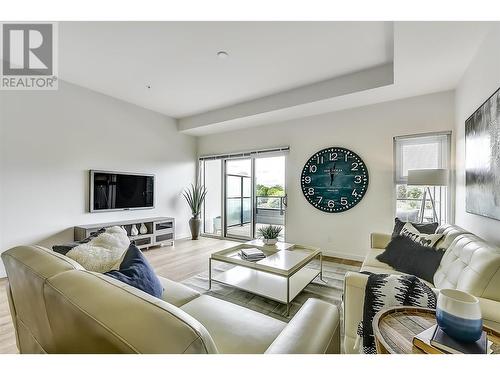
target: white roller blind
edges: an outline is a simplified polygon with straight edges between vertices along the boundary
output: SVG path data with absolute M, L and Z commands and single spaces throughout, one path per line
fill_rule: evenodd
M 449 157 L 450 153 L 450 143 L 451 133 L 437 133 L 431 134 L 397 137 L 394 138 L 394 157 L 395 171 L 394 176 L 396 184 L 407 184 L 408 170 L 413 169 L 431 169 L 440 168 L 449 169 L 450 163 Z

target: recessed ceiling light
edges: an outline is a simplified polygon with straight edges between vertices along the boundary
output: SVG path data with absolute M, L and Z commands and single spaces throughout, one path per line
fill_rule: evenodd
M 146 85 L 147 90 L 148 89 L 151 89 L 151 85 Z
M 217 57 L 220 59 L 225 59 L 229 57 L 229 54 L 225 51 L 221 51 L 217 52 Z

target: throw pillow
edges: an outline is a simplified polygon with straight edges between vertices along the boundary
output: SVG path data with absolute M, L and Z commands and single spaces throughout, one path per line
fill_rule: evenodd
M 432 247 L 443 237 L 443 234 L 424 234 L 420 232 L 410 223 L 406 223 L 403 227 L 401 231 L 400 235 L 407 237 L 423 246 Z
M 408 242 L 412 242 L 409 238 L 401 236 L 397 236 L 392 239 L 386 247 L 385 251 L 377 256 L 376 255 L 376 259 L 391 266 L 392 268 L 397 269 L 404 255 Z
M 105 273 L 107 275 L 143 291 L 158 298 L 161 298 L 163 291 L 163 287 L 159 279 L 150 265 L 142 253 L 134 244 L 130 244 L 120 265 L 119 270 L 110 271 Z
M 420 233 L 429 234 L 434 234 L 438 228 L 438 224 L 439 223 L 436 222 L 432 223 L 411 223 Z M 392 239 L 393 238 L 397 236 L 400 235 L 402 229 L 407 222 L 402 221 L 398 218 L 395 218 L 395 223 L 392 235 Z
M 105 232 L 100 234 L 96 237 L 92 238 L 89 242 L 78 245 L 67 252 L 66 256 L 80 263 L 86 270 L 103 273 L 116 268 L 118 262 L 130 245 L 130 241 L 125 230 L 121 227 L 115 226 L 116 227 L 107 228 Z
M 398 236 L 389 243 L 384 252 L 376 257 L 380 261 L 389 265 L 397 271 L 413 275 L 432 283 L 434 274 L 439 266 L 445 251 L 443 251 L 421 245 L 404 236 Z
M 56 245 L 52 246 L 52 250 L 63 255 L 66 255 L 70 250 L 79 245 L 82 244 L 90 242 L 92 239 L 105 232 L 106 228 L 102 228 L 95 232 L 93 233 L 88 237 L 82 240 L 68 243 L 60 245 Z

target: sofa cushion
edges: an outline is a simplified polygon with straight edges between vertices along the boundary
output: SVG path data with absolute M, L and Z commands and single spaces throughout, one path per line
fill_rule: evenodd
M 360 272 L 366 272 L 378 274 L 388 274 L 401 275 L 406 273 L 395 270 L 393 267 L 392 267 L 376 259 L 377 256 L 381 254 L 386 250 L 383 249 L 370 249 L 367 254 L 363 263 L 361 267 Z M 424 282 L 432 288 L 434 288 L 433 283 L 423 280 Z
M 175 306 L 179 307 L 189 302 L 194 299 L 199 297 L 201 294 L 195 290 L 188 287 L 180 283 L 158 276 L 158 280 L 159 279 L 163 287 L 163 293 L 161 297 L 162 300 Z
M 142 253 L 134 244 L 130 244 L 121 264 L 119 270 L 115 270 L 104 273 L 109 276 L 139 289 L 149 294 L 158 298 L 161 298 L 164 292 L 163 287 L 160 281 L 152 268 Z
M 128 248 L 130 243 L 127 233 L 123 228 L 116 226 L 105 229 L 105 232 L 100 234 L 96 237 L 92 238 L 89 242 L 78 245 L 67 252 L 66 256 L 80 263 L 86 270 L 103 273 L 118 268 L 122 257 Z
M 420 245 L 409 238 L 404 236 L 397 236 L 389 243 L 385 251 L 376 258 L 381 261 L 388 264 L 397 270 L 401 272 L 407 273 L 418 277 L 429 282 L 433 282 L 433 277 L 445 252 L 440 250 L 436 250 L 430 247 Z
M 442 234 L 428 234 L 422 233 L 417 229 L 410 223 L 406 223 L 401 230 L 400 236 L 403 236 L 408 238 L 414 242 L 422 246 L 430 247 L 434 247 L 435 245 L 443 236 Z M 394 240 L 399 236 L 391 238 Z
M 419 232 L 427 234 L 431 234 L 435 233 L 438 227 L 438 223 L 411 223 Z M 407 222 L 402 221 L 398 218 L 395 218 L 395 223 L 392 235 L 393 238 L 400 234 L 404 226 Z
M 254 353 L 252 354 L 264 353 L 279 334 L 287 325 L 283 322 L 278 320 L 254 311 L 210 296 L 203 295 L 180 307 L 181 309 L 199 321 L 207 330 L 214 341 L 220 353 Z
M 64 244 L 56 245 L 52 246 L 52 250 L 60 254 L 65 255 L 73 248 L 82 244 L 90 242 L 93 239 L 106 231 L 106 228 L 102 228 L 97 231 L 93 233 L 89 236 L 88 237 L 83 239 L 83 240 L 71 242 Z

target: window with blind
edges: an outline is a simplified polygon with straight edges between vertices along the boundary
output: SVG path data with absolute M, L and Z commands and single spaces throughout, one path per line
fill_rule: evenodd
M 450 147 L 451 133 L 446 133 L 437 133 L 395 137 L 394 140 L 394 178 L 396 190 L 396 216 L 402 220 L 407 221 L 415 222 L 419 221 L 419 214 L 422 204 L 422 199 L 424 195 L 424 186 L 411 186 L 407 185 L 408 179 L 408 170 L 417 169 L 450 169 Z M 448 222 L 450 208 L 448 187 L 435 186 L 431 188 L 435 203 L 439 223 Z M 424 222 L 428 222 L 433 221 L 433 212 L 430 200 L 426 200 L 424 208 Z

